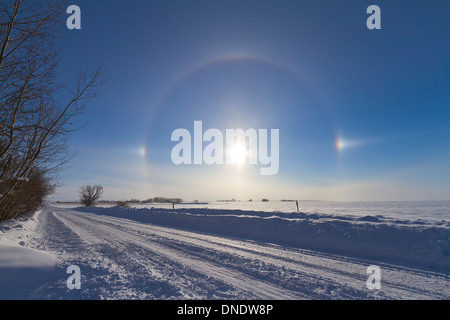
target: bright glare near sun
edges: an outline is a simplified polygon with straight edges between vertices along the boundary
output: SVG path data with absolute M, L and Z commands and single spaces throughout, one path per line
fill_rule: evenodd
M 343 151 L 344 149 L 348 149 L 356 147 L 360 147 L 365 145 L 369 142 L 362 140 L 344 140 L 343 138 L 339 137 L 336 141 L 336 149 L 339 151 Z
M 145 147 L 141 147 L 143 148 L 140 148 L 139 153 L 140 153 L 142 157 L 146 157 L 147 152 Z
M 235 143 L 232 148 L 229 150 L 232 161 L 233 164 L 242 165 L 245 163 L 248 156 L 248 153 L 246 149 L 245 145 L 244 145 L 240 143 Z
M 336 142 L 336 148 L 339 152 L 340 151 L 344 148 L 345 145 L 343 140 L 339 138 L 338 138 Z

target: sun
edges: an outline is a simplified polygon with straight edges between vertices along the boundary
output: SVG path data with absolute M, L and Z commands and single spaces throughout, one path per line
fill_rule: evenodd
M 240 143 L 235 143 L 229 151 L 231 158 L 232 163 L 237 165 L 239 166 L 244 165 L 248 156 L 248 153 L 244 144 Z

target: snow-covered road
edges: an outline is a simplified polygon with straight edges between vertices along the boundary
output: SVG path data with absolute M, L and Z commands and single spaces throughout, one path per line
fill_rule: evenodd
M 52 299 L 289 299 L 450 299 L 450 280 L 449 275 L 382 263 L 376 263 L 381 269 L 381 290 L 368 290 L 366 282 L 368 278 L 367 268 L 375 262 L 266 243 L 170 228 L 120 218 L 65 209 L 52 208 L 39 214 L 35 231 L 29 242 L 34 247 L 58 257 L 57 269 L 51 281 L 33 291 L 31 298 Z M 70 275 L 65 272 L 70 265 L 79 266 L 81 274 L 81 289 L 68 290 L 66 281 Z

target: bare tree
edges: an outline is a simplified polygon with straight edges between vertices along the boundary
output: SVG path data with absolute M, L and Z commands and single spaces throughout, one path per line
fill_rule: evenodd
M 81 127 L 75 125 L 77 116 L 82 113 L 85 103 L 97 95 L 97 88 L 101 85 L 99 69 L 89 76 L 81 70 L 76 78 L 75 86 L 71 89 L 58 83 L 56 73 L 60 51 L 56 46 L 58 29 L 65 25 L 64 20 L 65 10 L 64 1 L 8 0 L 0 2 L 0 220 L 16 217 L 18 213 L 11 210 L 12 205 L 17 203 L 17 198 L 34 173 L 39 172 L 42 178 L 55 173 L 61 166 L 71 159 L 72 155 L 69 151 L 67 142 L 70 135 Z M 62 97 L 65 92 L 66 102 L 59 101 Z
M 103 193 L 103 187 L 100 185 L 87 185 L 81 187 L 79 192 L 80 194 L 80 199 L 81 203 L 88 207 L 94 206 L 97 201 L 99 200 Z

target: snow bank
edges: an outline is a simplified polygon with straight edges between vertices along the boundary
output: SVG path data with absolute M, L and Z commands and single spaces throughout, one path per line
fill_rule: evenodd
M 48 282 L 54 277 L 54 271 L 56 267 L 57 258 L 49 254 L 29 247 L 32 235 L 37 225 L 38 216 L 40 212 L 36 212 L 20 219 L 7 221 L 0 224 L 0 299 L 12 299 L 21 298 L 27 295 L 30 299 Z
M 79 208 L 75 210 L 123 218 L 160 225 L 261 241 L 307 249 L 316 250 L 361 258 L 365 258 L 374 262 L 385 262 L 431 269 L 438 271 L 450 272 L 450 228 L 447 222 L 437 225 L 421 220 L 404 220 L 375 216 L 352 217 L 339 215 L 299 213 L 271 212 L 203 209 L 163 209 L 159 208 L 143 209 L 125 209 L 120 207 L 104 208 Z
M 40 211 L 38 211 L 29 214 L 17 219 L 13 219 L 5 221 L 0 224 L 0 246 L 5 245 L 15 245 L 26 246 L 37 225 L 37 221 Z

